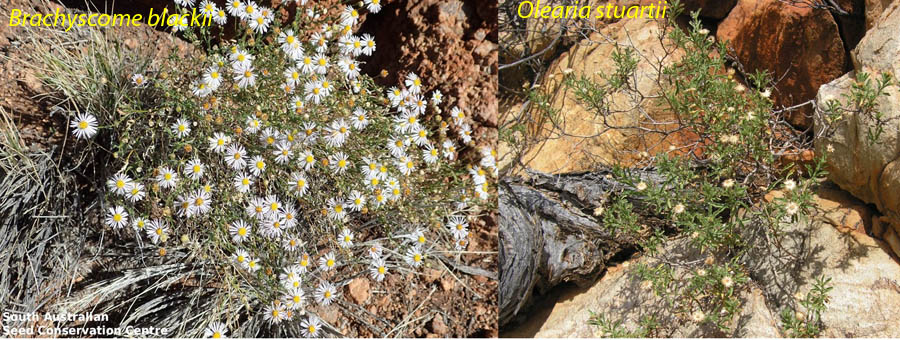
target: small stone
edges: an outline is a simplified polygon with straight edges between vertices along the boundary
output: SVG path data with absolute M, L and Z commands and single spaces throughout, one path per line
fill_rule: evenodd
M 441 279 L 441 286 L 444 291 L 450 291 L 454 289 L 455 287 L 455 279 L 454 279 L 450 277 L 445 277 Z
M 440 314 L 436 314 L 429 324 L 429 329 L 434 333 L 438 335 L 443 335 L 448 333 L 449 329 L 444 322 L 443 318 Z
M 358 304 L 363 304 L 368 298 L 370 294 L 370 285 L 368 279 L 360 277 L 352 280 L 347 286 L 348 294 L 351 298 L 352 301 Z
M 442 271 L 434 269 L 427 269 L 425 272 L 425 281 L 429 283 L 433 283 L 439 280 L 442 274 Z

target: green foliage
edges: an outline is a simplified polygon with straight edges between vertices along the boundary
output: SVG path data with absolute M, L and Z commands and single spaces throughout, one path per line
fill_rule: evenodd
M 799 311 L 788 308 L 783 309 L 780 315 L 784 332 L 788 337 L 797 338 L 805 338 L 818 337 L 822 330 L 821 314 L 826 308 L 826 304 L 829 298 L 829 294 L 833 288 L 830 284 L 831 278 L 818 277 L 809 292 L 799 300 L 800 307 Z

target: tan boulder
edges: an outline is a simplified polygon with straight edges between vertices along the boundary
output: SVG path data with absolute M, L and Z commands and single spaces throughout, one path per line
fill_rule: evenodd
M 739 0 L 728 16 L 719 24 L 716 35 L 720 40 L 729 41 L 746 73 L 752 73 L 758 70 L 765 70 L 778 82 L 772 96 L 776 105 L 791 106 L 802 103 L 814 98 L 820 85 L 827 83 L 845 73 L 845 52 L 838 25 L 827 10 L 810 8 L 806 6 L 793 6 L 779 0 Z M 802 109 L 791 113 L 787 118 L 794 126 L 807 127 L 811 124 L 812 107 L 806 106 Z
M 627 164 L 635 159 L 640 144 L 649 142 L 637 139 L 635 125 L 648 119 L 662 119 L 671 114 L 660 105 L 647 98 L 661 93 L 655 82 L 659 75 L 655 65 L 660 58 L 664 66 L 678 59 L 683 54 L 679 49 L 667 56 L 664 49 L 674 50 L 667 39 L 660 45 L 661 26 L 653 21 L 636 19 L 619 21 L 603 28 L 561 55 L 550 67 L 540 86 L 540 91 L 548 95 L 550 106 L 560 113 L 554 117 L 548 117 L 533 110 L 527 133 L 532 136 L 540 136 L 543 141 L 529 149 L 523 158 L 523 163 L 531 168 L 550 173 L 590 169 L 598 164 Z M 612 55 L 618 45 L 621 50 L 632 48 L 640 55 L 632 85 L 641 95 L 627 94 L 623 91 L 608 94 L 606 98 L 610 104 L 611 113 L 605 114 L 594 108 L 586 107 L 579 102 L 574 91 L 563 84 L 566 75 L 588 77 L 603 85 L 601 73 L 610 74 L 616 70 Z
M 896 0 L 865 0 L 865 14 L 866 28 L 867 30 L 873 28 L 882 14 L 890 6 L 892 2 L 896 2 Z
M 900 128 L 896 123 L 900 117 L 900 88 L 896 84 L 886 87 L 887 96 L 879 96 L 875 101 L 875 110 L 884 114 L 884 122 L 877 122 L 872 116 L 858 113 L 844 97 L 849 94 L 857 76 L 857 72 L 865 72 L 876 79 L 882 71 L 900 76 L 900 41 L 895 37 L 900 30 L 900 2 L 896 2 L 886 10 L 878 23 L 865 36 L 851 54 L 856 70 L 820 87 L 817 99 L 819 110 L 815 118 L 817 137 L 815 141 L 817 152 L 827 152 L 830 178 L 844 189 L 866 202 L 875 204 L 884 217 L 879 220 L 886 226 L 879 226 L 879 230 L 900 229 Z M 828 121 L 823 108 L 832 100 L 838 101 L 844 109 L 842 117 L 833 123 Z M 869 141 L 868 134 L 881 124 L 886 124 L 884 131 L 876 141 Z

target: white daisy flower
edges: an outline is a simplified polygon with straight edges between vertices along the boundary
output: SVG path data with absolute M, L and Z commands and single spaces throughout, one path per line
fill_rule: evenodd
M 313 168 L 316 163 L 316 159 L 313 154 L 311 150 L 306 150 L 301 154 L 299 158 L 300 160 L 300 164 L 303 168 L 304 170 L 308 171 Z
M 332 270 L 336 267 L 337 263 L 335 257 L 334 252 L 329 252 L 319 259 L 319 270 L 326 272 Z
M 272 303 L 267 306 L 264 313 L 264 319 L 270 324 L 277 324 L 281 322 L 287 318 L 287 312 L 283 304 L 276 304 Z
M 233 184 L 237 191 L 241 193 L 246 193 L 250 191 L 250 187 L 253 183 L 253 178 L 246 173 L 242 172 L 235 175 Z
M 233 169 L 238 170 L 243 169 L 247 165 L 247 161 L 244 159 L 247 153 L 243 146 L 236 144 L 231 144 L 225 152 L 225 163 Z
M 348 229 L 344 228 L 338 236 L 339 243 L 342 248 L 347 248 L 352 246 L 353 244 L 353 240 L 354 236 L 352 232 Z
M 249 168 L 251 173 L 255 176 L 260 176 L 266 169 L 267 165 L 265 161 L 261 156 L 258 155 L 253 157 L 250 161 L 250 166 Z
M 266 215 L 261 222 L 260 234 L 266 237 L 275 239 L 280 237 L 284 232 L 285 229 L 283 220 L 277 216 L 273 215 Z
M 326 141 L 329 146 L 338 148 L 342 146 L 349 137 L 350 133 L 350 127 L 342 118 L 332 122 L 330 128 L 328 129 L 328 133 L 325 137 Z
M 222 9 L 217 9 L 214 14 L 213 16 L 213 20 L 216 24 L 221 25 L 225 25 L 227 22 L 227 14 L 226 10 Z
M 150 224 L 150 222 L 146 219 L 142 217 L 135 217 L 132 222 L 132 229 L 136 231 L 137 232 L 141 232 L 145 230 Z
M 194 180 L 198 180 L 202 177 L 205 172 L 205 167 L 199 159 L 194 159 L 190 161 L 185 165 L 184 172 L 185 176 L 190 178 Z
M 443 156 L 449 160 L 454 160 L 456 156 L 456 146 L 454 142 L 450 140 L 446 140 L 442 145 L 443 152 Z
M 353 190 L 350 195 L 349 200 L 350 209 L 354 211 L 361 211 L 364 206 L 366 201 L 365 196 L 361 193 L 355 190 Z
M 173 131 L 178 137 L 183 138 L 189 134 L 191 130 L 191 123 L 188 119 L 180 118 L 171 127 Z
M 195 191 L 187 200 L 191 203 L 190 207 L 192 214 L 202 215 L 208 212 L 211 208 L 211 194 L 203 189 Z
M 288 237 L 283 239 L 282 240 L 282 247 L 285 251 L 292 252 L 298 249 L 304 244 L 303 241 L 296 237 Z
M 341 200 L 334 198 L 329 198 L 328 203 L 329 208 L 327 214 L 330 219 L 334 220 L 339 221 L 344 219 L 346 215 L 345 207 L 345 203 Z
M 467 237 L 468 233 L 468 223 L 464 217 L 460 216 L 451 216 L 448 221 L 446 225 L 455 239 L 461 239 Z
M 247 261 L 243 263 L 243 267 L 244 269 L 249 271 L 252 273 L 254 273 L 260 269 L 261 269 L 260 260 L 259 258 L 255 258 L 249 257 Z
M 420 267 L 424 259 L 424 256 L 419 248 L 420 247 L 413 247 L 409 249 L 406 254 L 405 260 L 410 266 L 415 267 Z
M 292 204 L 286 203 L 281 209 L 277 215 L 284 221 L 285 229 L 289 229 L 293 227 L 297 224 L 296 211 Z
M 128 187 L 131 182 L 132 184 L 132 179 L 124 173 L 117 173 L 110 178 L 106 183 L 109 190 L 115 194 L 125 196 L 128 192 Z
M 362 48 L 362 55 L 370 56 L 374 52 L 376 48 L 376 44 L 373 37 L 368 34 L 363 34 L 361 38 Z M 375 0 L 373 1 L 379 1 Z
M 303 253 L 299 258 L 298 265 L 297 265 L 300 270 L 300 274 L 306 273 L 309 269 L 309 267 L 312 262 L 308 253 Z
M 251 257 L 247 251 L 243 249 L 237 249 L 233 255 L 232 254 L 232 258 L 235 262 L 237 264 L 242 267 L 244 266 L 246 262 L 250 260 Z
M 291 145 L 286 142 L 281 142 L 276 145 L 276 150 L 273 150 L 272 153 L 275 158 L 276 163 L 281 164 L 287 164 L 290 160 L 292 153 Z
M 288 288 L 288 292 L 282 298 L 284 302 L 286 307 L 291 310 L 295 310 L 302 309 L 305 297 L 305 294 L 302 288 L 297 287 L 295 288 Z
M 253 227 L 242 220 L 237 220 L 232 222 L 229 228 L 229 232 L 232 236 L 232 240 L 236 243 L 241 243 L 249 239 Z
M 321 305 L 326 306 L 331 304 L 331 303 L 337 295 L 336 289 L 334 285 L 326 281 L 322 281 L 315 291 L 315 297 L 317 302 Z
M 109 208 L 107 216 L 105 220 L 105 224 L 115 229 L 119 229 L 127 225 L 128 225 L 128 218 L 129 214 L 127 212 L 122 206 L 117 206 Z
M 383 252 L 383 248 L 381 244 L 378 242 L 374 242 L 373 244 L 368 247 L 367 252 L 369 256 L 373 259 L 376 259 L 381 258 Z
M 432 164 L 436 163 L 439 159 L 440 154 L 438 149 L 434 148 L 434 146 L 430 143 L 425 145 L 424 149 L 422 151 L 422 156 L 426 163 L 427 164 Z
M 297 196 L 302 197 L 306 194 L 309 186 L 306 178 L 303 174 L 299 173 L 294 173 L 291 177 L 290 181 L 291 189 Z
M 203 77 L 203 81 L 211 88 L 211 91 L 213 91 L 219 87 L 222 81 L 222 77 L 219 68 L 216 66 L 210 66 L 206 71 Z
M 353 113 L 352 125 L 354 129 L 361 130 L 367 127 L 369 123 L 366 110 L 360 108 L 356 108 Z
M 384 260 L 380 258 L 374 258 L 371 263 L 370 268 L 369 266 L 370 271 L 370 275 L 372 279 L 378 282 L 382 282 L 384 278 L 388 271 L 387 265 L 386 265 Z
M 142 74 L 138 73 L 132 75 L 131 79 L 134 86 L 140 88 L 140 87 L 144 87 L 146 84 L 146 79 Z
M 414 73 L 410 72 L 406 77 L 404 83 L 411 94 L 418 94 L 421 90 L 422 83 L 420 78 Z
M 228 331 L 224 323 L 218 322 L 211 322 L 206 328 L 204 332 L 204 338 L 213 338 L 215 339 L 220 338 L 227 338 L 227 333 Z
M 342 152 L 338 152 L 329 159 L 329 164 L 331 164 L 333 171 L 337 174 L 343 174 L 349 166 L 350 162 L 347 155 Z
M 319 337 L 321 330 L 321 322 L 318 317 L 311 314 L 301 322 L 301 332 L 304 337 L 311 338 Z
M 234 74 L 233 80 L 237 83 L 239 88 L 245 88 L 254 86 L 256 82 L 256 76 L 252 65 L 248 63 L 246 64 L 238 64 L 233 68 Z
M 150 225 L 150 228 L 146 230 L 148 236 L 154 244 L 164 241 L 168 237 L 169 229 L 168 225 L 165 222 L 158 219 L 154 219 Z
M 167 166 L 164 166 L 159 169 L 158 175 L 156 179 L 158 183 L 161 188 L 174 188 L 178 180 L 178 176 L 176 172 Z
M 327 57 L 324 54 L 320 53 L 314 57 L 313 64 L 313 72 L 320 74 L 326 74 L 330 63 Z
M 82 113 L 75 118 L 77 119 L 70 121 L 70 127 L 73 128 L 73 133 L 77 139 L 89 139 L 93 137 L 98 131 L 98 121 L 92 114 L 88 113 Z
M 231 138 L 224 134 L 219 132 L 217 132 L 213 134 L 213 136 L 208 138 L 209 143 L 209 147 L 208 147 L 211 152 L 220 153 L 220 154 L 224 152 L 227 144 L 231 141 Z

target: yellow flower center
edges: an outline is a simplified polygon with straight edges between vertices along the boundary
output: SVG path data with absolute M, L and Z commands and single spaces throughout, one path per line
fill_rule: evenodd
M 195 201 L 195 205 L 198 206 L 202 206 L 204 202 L 205 201 L 201 198 L 197 198 Z
M 334 212 L 337 213 L 341 213 L 343 209 L 342 205 L 336 205 L 334 208 Z
M 178 127 L 178 131 L 180 132 L 184 132 L 186 128 L 184 125 L 179 125 Z
M 238 55 L 236 59 L 241 62 L 245 61 L 245 57 L 246 58 L 243 54 L 239 54 L 241 55 Z
M 235 153 L 233 157 L 236 161 L 237 160 L 241 159 L 241 154 L 239 153 Z
M 327 298 L 331 298 L 332 294 L 330 291 L 326 291 L 324 294 L 324 296 L 327 300 Z
M 426 241 L 425 237 L 423 236 L 419 236 L 418 238 L 418 242 L 421 243 L 425 243 Z
M 238 229 L 237 234 L 240 236 L 246 236 L 247 231 L 246 228 L 242 227 Z
M 252 74 L 250 71 L 245 71 L 244 73 L 244 77 L 249 78 L 253 75 Z
M 78 125 L 79 129 L 83 129 L 81 130 L 87 129 L 89 124 L 88 123 L 87 121 L 80 121 Z
M 267 137 L 266 141 L 268 145 L 269 144 L 273 144 L 275 140 L 274 139 L 273 137 Z
M 296 185 L 298 188 L 302 188 L 305 187 L 305 180 L 301 179 L 299 179 L 298 181 L 297 179 Z
M 250 182 L 248 178 L 243 178 L 241 182 L 242 184 L 243 185 L 245 186 L 249 185 L 249 181 Z
M 340 168 L 344 168 L 346 166 L 346 162 L 348 161 L 342 159 L 338 161 L 338 167 Z
M 265 163 L 263 161 L 259 161 L 256 163 L 256 167 L 259 169 L 263 169 L 265 167 Z
M 386 271 L 384 266 L 379 266 L 377 270 L 379 274 L 384 274 Z
M 294 36 L 290 35 L 288 35 L 285 40 L 286 40 L 286 42 L 291 44 L 293 43 L 295 39 Z
M 164 179 L 167 180 L 171 180 L 172 176 L 173 175 L 169 173 L 165 173 L 167 174 L 164 174 Z
M 333 267 L 335 263 L 335 261 L 331 259 L 328 259 L 326 263 L 326 266 L 331 267 Z
M 116 213 L 115 215 L 114 213 L 113 220 L 116 222 L 120 222 L 122 218 L 121 215 L 121 214 Z
M 422 258 L 423 257 L 419 254 L 415 254 L 413 257 L 414 262 L 420 262 Z
M 212 336 L 212 338 L 221 338 L 221 334 L 218 332 L 214 332 Z
M 293 302 L 296 303 L 300 303 L 301 301 L 301 297 L 299 295 L 295 295 L 293 298 Z M 298 284 L 300 283 L 296 282 L 294 283 L 298 283 Z
M 315 160 L 313 156 L 312 155 L 308 155 L 306 158 L 306 162 L 309 163 L 313 163 Z
M 245 257 L 241 255 L 240 254 L 237 258 L 238 263 L 239 262 L 243 262 L 245 261 Z
M 327 60 L 323 58 L 320 58 L 318 62 L 320 66 L 325 66 L 327 62 Z

